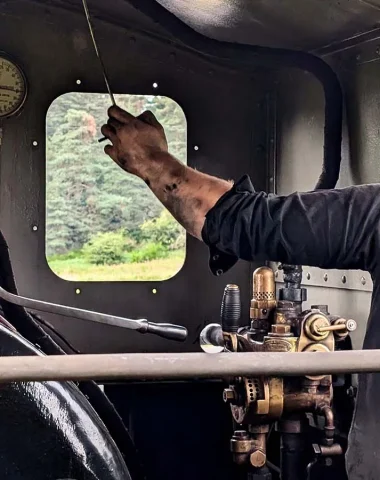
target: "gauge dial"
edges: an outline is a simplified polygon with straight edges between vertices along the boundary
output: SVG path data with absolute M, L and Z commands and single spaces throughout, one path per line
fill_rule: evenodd
M 19 111 L 25 101 L 27 90 L 25 77 L 21 69 L 11 60 L 5 57 L 0 54 L 0 118 L 10 117 Z

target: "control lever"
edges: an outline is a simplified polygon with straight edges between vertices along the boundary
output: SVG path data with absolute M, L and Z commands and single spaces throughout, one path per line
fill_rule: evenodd
M 12 294 L 0 287 L 0 298 L 12 304 L 33 310 L 70 317 L 102 324 L 124 328 L 137 331 L 141 333 L 151 333 L 170 340 L 183 341 L 187 338 L 188 333 L 185 327 L 178 325 L 163 323 L 156 323 L 150 322 L 146 319 L 141 319 L 135 320 L 91 311 L 52 303 L 31 299 L 17 295 Z

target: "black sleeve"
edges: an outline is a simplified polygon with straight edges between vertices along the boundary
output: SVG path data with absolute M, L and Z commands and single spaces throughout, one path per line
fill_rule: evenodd
M 373 271 L 376 267 L 380 244 L 380 185 L 365 185 L 333 190 L 322 190 L 306 193 L 295 193 L 288 196 L 269 195 L 262 192 L 255 192 L 248 176 L 244 176 L 231 190 L 221 197 L 213 209 L 208 212 L 202 234 L 203 240 L 210 248 L 210 267 L 213 273 L 219 275 L 231 268 L 238 258 L 249 261 L 276 261 L 291 264 L 315 266 L 323 268 L 354 269 Z

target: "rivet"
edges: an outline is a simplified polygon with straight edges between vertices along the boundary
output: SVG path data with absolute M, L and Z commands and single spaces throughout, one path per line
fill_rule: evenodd
M 219 259 L 219 255 L 214 255 L 212 258 L 213 261 L 217 261 Z
M 195 151 L 198 151 L 199 150 L 199 146 L 195 145 L 194 148 Z
M 79 288 L 78 287 L 75 291 L 75 292 L 77 295 L 81 294 L 81 289 Z
M 37 225 L 33 225 L 32 228 L 32 229 L 34 232 L 38 230 L 38 226 Z
M 218 269 L 216 272 L 216 275 L 219 276 L 223 274 L 224 273 L 222 269 Z
M 327 282 L 328 280 L 328 275 L 326 272 L 323 277 L 324 281 Z
M 153 288 L 155 289 L 152 289 L 152 293 L 154 294 L 157 294 L 157 289 Z
M 310 273 L 307 273 L 306 277 L 308 281 L 309 279 L 310 281 L 311 276 Z
M 153 88 L 156 89 L 158 88 L 158 83 L 154 82 L 153 84 Z
M 366 284 L 366 280 L 365 277 L 361 277 L 361 281 L 362 285 L 365 285 Z
M 82 83 L 80 79 L 77 79 L 76 82 L 77 85 L 81 85 L 81 83 Z
M 35 139 L 32 143 L 33 146 L 36 147 L 38 146 L 38 143 Z
M 347 278 L 344 274 L 341 279 L 341 280 L 344 285 L 347 281 Z

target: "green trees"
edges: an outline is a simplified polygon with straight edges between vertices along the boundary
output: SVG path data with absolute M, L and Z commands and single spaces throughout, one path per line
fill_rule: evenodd
M 103 94 L 71 93 L 62 96 L 55 100 L 48 111 L 46 127 L 47 136 L 46 167 L 46 251 L 48 256 L 61 255 L 80 250 L 86 245 L 87 255 L 91 257 L 94 252 L 94 244 L 99 246 L 100 257 L 109 256 L 106 262 L 122 261 L 122 254 L 113 241 L 123 235 L 138 242 L 159 244 L 166 248 L 183 244 L 184 231 L 167 212 L 141 180 L 125 173 L 104 154 L 103 145 L 96 142 L 100 134 L 100 127 L 106 120 L 106 114 L 109 103 L 108 96 Z M 173 101 L 165 97 L 120 95 L 116 97 L 117 104 L 134 114 L 139 114 L 147 108 L 154 113 L 165 128 L 171 152 L 182 160 L 186 162 L 186 121 L 181 108 Z M 116 232 L 116 237 L 107 236 L 110 232 Z

